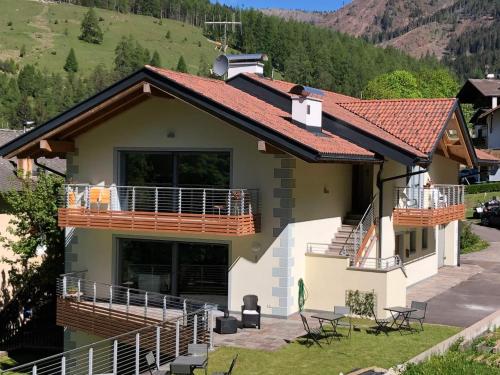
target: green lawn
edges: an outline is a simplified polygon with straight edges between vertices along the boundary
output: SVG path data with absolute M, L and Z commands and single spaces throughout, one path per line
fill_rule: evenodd
M 219 348 L 209 356 L 209 374 L 213 371 L 226 371 L 234 355 L 239 355 L 234 375 L 245 374 L 292 374 L 297 375 L 304 374 L 334 374 L 345 373 L 355 368 L 362 368 L 370 366 L 376 366 L 387 368 L 405 361 L 458 332 L 460 328 L 454 327 L 431 325 L 426 325 L 424 332 L 401 335 L 397 332 L 391 332 L 388 336 L 381 334 L 377 336 L 367 333 L 365 327 L 359 332 L 353 332 L 352 338 L 339 341 L 334 341 L 329 345 L 325 343 L 322 348 L 315 346 L 307 347 L 299 342 L 294 342 L 277 351 L 253 350 L 227 347 Z
M 50 71 L 61 72 L 70 49 L 74 47 L 80 69 L 84 72 L 88 72 L 101 62 L 110 68 L 114 58 L 114 50 L 121 37 L 132 34 L 143 46 L 148 48 L 151 53 L 156 49 L 159 53 L 164 67 L 173 68 L 182 53 L 191 73 L 197 73 L 200 57 L 203 53 L 210 64 L 218 53 L 213 46 L 202 34 L 202 30 L 177 21 L 164 19 L 161 23 L 156 18 L 130 14 L 123 14 L 96 8 L 97 16 L 105 19 L 99 23 L 104 33 L 104 42 L 100 45 L 90 44 L 79 40 L 80 24 L 84 14 L 88 8 L 65 4 L 48 4 L 27 0 L 1 0 L 0 25 L 0 59 L 13 58 L 20 64 L 33 63 Z M 19 51 L 24 44 L 28 54 L 23 58 L 19 58 Z M 167 31 L 170 31 L 170 39 L 165 38 Z
M 470 219 L 472 218 L 473 209 L 478 203 L 485 202 L 491 199 L 495 196 L 500 198 L 500 192 L 488 192 L 488 193 L 466 194 L 465 195 L 466 213 L 466 217 Z

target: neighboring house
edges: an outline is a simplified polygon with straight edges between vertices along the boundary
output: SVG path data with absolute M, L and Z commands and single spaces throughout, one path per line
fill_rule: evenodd
M 38 173 L 38 168 L 31 159 L 8 159 L 0 158 L 0 236 L 11 237 L 7 230 L 12 216 L 7 213 L 7 206 L 1 194 L 13 190 L 20 190 L 22 187 L 18 174 L 19 169 L 27 171 L 35 177 Z M 8 273 L 11 266 L 1 261 L 3 258 L 13 259 L 15 255 L 2 244 L 0 244 L 0 308 L 5 297 L 5 293 L 10 293 L 10 288 L 8 282 Z M 0 146 L 5 144 L 13 140 L 23 134 L 23 130 L 0 129 Z M 40 163 L 61 173 L 65 173 L 65 160 L 57 158 L 53 159 L 47 159 L 41 158 Z
M 459 165 L 477 166 L 483 160 L 475 153 L 457 99 L 363 100 L 267 78 L 255 73 L 240 73 L 225 82 L 148 66 L 55 118 L 0 148 L 0 153 L 4 158 L 65 156 L 67 160 L 67 183 L 59 212 L 59 226 L 67 228 L 66 272 L 86 271 L 87 280 L 206 300 L 239 312 L 244 294 L 257 294 L 264 314 L 285 318 L 298 311 L 299 279 L 303 279 L 309 295 L 304 308 L 312 310 L 331 310 L 334 305 L 344 305 L 348 290 L 375 291 L 377 312 L 382 315 L 387 305 L 406 305 L 406 287 L 435 274 L 443 265 L 456 266 L 459 261 L 459 220 L 465 218 L 463 186 L 457 185 Z M 59 323 L 74 329 L 69 310 L 61 304 Z M 81 332 L 68 330 L 68 347 L 86 340 Z M 92 333 L 104 333 L 94 326 Z M 249 72 L 259 69 L 248 64 Z
M 473 126 L 473 141 L 476 146 L 484 150 L 484 152 L 493 156 L 493 159 L 500 157 L 500 111 L 499 113 L 500 105 L 499 101 L 500 95 L 500 80 L 493 77 L 482 79 L 469 79 L 461 89 L 457 96 L 461 103 L 472 104 L 476 111 L 470 121 Z M 496 181 L 500 181 L 500 169 L 493 162 L 493 165 L 484 164 L 481 170 L 482 180 Z

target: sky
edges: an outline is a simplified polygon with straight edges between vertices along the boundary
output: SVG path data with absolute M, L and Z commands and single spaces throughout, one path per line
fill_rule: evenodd
M 350 2 L 350 0 L 313 0 L 303 1 L 293 0 L 289 1 L 283 0 L 217 0 L 220 3 L 232 6 L 240 6 L 258 8 L 274 8 L 297 9 L 323 11 L 330 11 L 335 10 Z M 210 0 L 215 4 L 215 0 Z

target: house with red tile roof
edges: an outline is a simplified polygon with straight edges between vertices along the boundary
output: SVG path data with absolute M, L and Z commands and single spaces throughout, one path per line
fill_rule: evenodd
M 482 155 L 483 161 L 480 176 L 481 180 L 494 181 L 500 181 L 500 170 L 494 160 L 500 158 L 500 106 L 498 102 L 500 95 L 500 80 L 493 75 L 489 75 L 484 79 L 470 79 L 466 82 L 456 97 L 463 103 L 472 104 L 476 112 L 475 112 L 470 121 L 473 127 L 473 140 L 477 147 L 483 149 L 476 154 Z M 492 164 L 488 165 L 488 160 L 493 160 Z
M 206 301 L 235 313 L 240 311 L 244 295 L 257 295 L 261 314 L 287 318 L 301 309 L 330 311 L 334 305 L 347 305 L 350 291 L 374 294 L 376 311 L 382 316 L 387 306 L 406 305 L 406 288 L 433 275 L 444 265 L 455 266 L 459 263 L 459 221 L 465 218 L 464 189 L 458 182 L 459 165 L 498 164 L 498 160 L 474 149 L 457 99 L 364 100 L 269 78 L 250 72 L 242 72 L 227 80 L 211 79 L 150 66 L 146 67 L 0 148 L 3 158 L 65 157 L 67 161 L 67 182 L 61 194 L 58 222 L 67 232 L 64 287 L 70 278 L 85 269 L 87 280 L 128 289 L 117 297 L 111 286 L 105 304 L 116 311 L 117 323 L 126 309 L 128 315 L 135 290 Z M 90 312 L 87 320 L 97 319 L 94 325 L 70 319 L 88 292 L 78 289 L 71 304 L 60 304 L 58 322 L 67 327 L 68 342 L 81 340 L 80 330 L 99 337 L 109 335 L 109 326 L 99 325 L 96 310 Z M 304 305 L 299 305 L 300 280 L 308 291 Z

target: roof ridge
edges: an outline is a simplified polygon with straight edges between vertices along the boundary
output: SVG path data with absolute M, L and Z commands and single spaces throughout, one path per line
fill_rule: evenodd
M 220 80 L 207 77 L 200 76 L 188 73 L 181 72 L 170 69 L 152 66 L 153 65 L 146 64 L 145 66 L 148 70 L 157 71 L 162 71 L 167 72 L 170 74 L 174 74 L 182 76 L 188 76 L 191 78 L 199 79 L 201 81 L 206 81 L 219 84 L 225 84 L 225 81 Z
M 400 98 L 398 99 L 360 99 L 356 101 L 348 102 L 339 102 L 336 104 L 351 104 L 355 103 L 359 104 L 368 103 L 381 103 L 402 102 L 412 101 L 415 102 L 424 102 L 441 101 L 439 102 L 446 101 L 455 101 L 458 99 L 454 98 Z

